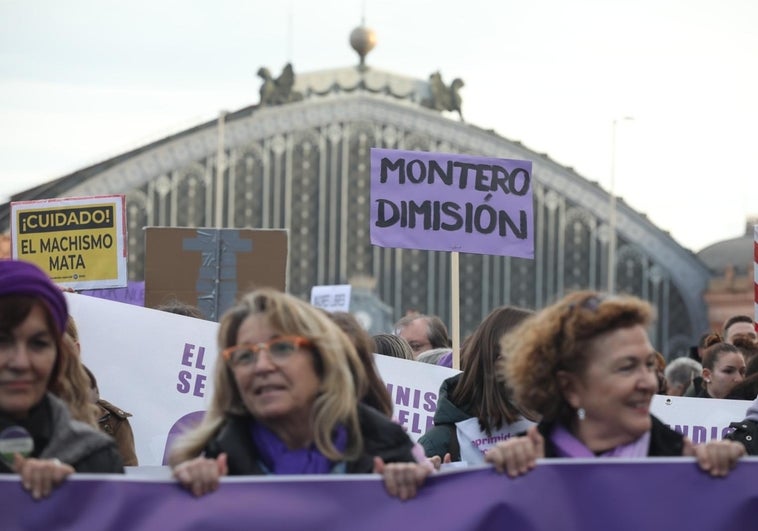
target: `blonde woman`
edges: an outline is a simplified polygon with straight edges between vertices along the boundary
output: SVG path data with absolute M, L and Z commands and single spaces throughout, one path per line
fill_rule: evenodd
M 179 482 L 197 496 L 216 490 L 221 475 L 383 473 L 388 492 L 403 498 L 411 497 L 429 471 L 414 462 L 413 444 L 401 427 L 379 412 L 358 402 L 357 397 L 365 395 L 366 379 L 364 369 L 350 340 L 323 312 L 292 296 L 270 289 L 259 289 L 247 295 L 221 318 L 219 332 L 219 356 L 215 369 L 214 393 L 210 407 L 200 425 L 180 439 L 172 451 L 170 463 Z

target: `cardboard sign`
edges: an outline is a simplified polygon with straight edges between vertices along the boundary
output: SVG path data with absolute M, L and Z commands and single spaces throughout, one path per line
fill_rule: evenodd
M 348 312 L 350 307 L 351 285 L 347 284 L 345 285 L 333 285 L 313 286 L 311 292 L 311 304 L 316 307 L 323 309 L 329 312 Z
M 256 287 L 272 287 L 282 291 L 286 290 L 286 275 L 288 244 L 286 230 L 192 228 L 175 228 L 147 227 L 145 233 L 145 306 L 155 308 L 174 299 L 199 308 L 207 319 L 216 320 L 235 303 L 238 297 Z
M 11 203 L 12 258 L 34 263 L 42 269 L 59 285 L 76 289 L 92 289 L 122 287 L 127 285 L 127 255 L 126 248 L 125 195 L 110 195 L 78 198 L 68 198 L 15 202 Z
M 371 243 L 378 246 L 534 258 L 533 190 L 531 175 L 531 161 L 478 157 L 464 155 L 392 150 L 372 148 L 371 153 Z

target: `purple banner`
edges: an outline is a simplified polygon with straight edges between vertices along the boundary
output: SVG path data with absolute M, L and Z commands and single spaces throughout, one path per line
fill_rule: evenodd
M 83 290 L 79 290 L 78 293 L 89 296 L 111 300 L 117 302 L 125 303 L 140 306 L 144 306 L 145 294 L 145 281 L 128 281 L 127 287 L 123 288 L 114 288 Z
M 405 502 L 389 497 L 376 476 L 348 476 L 289 481 L 278 478 L 233 478 L 224 481 L 215 493 L 196 499 L 173 482 L 130 479 L 93 480 L 91 475 L 68 480 L 47 499 L 35 502 L 12 475 L 0 478 L 0 530 L 55 529 L 183 530 L 187 529 L 368 530 L 409 529 L 460 530 L 608 530 L 623 531 L 689 529 L 720 530 L 753 529 L 758 511 L 758 459 L 744 459 L 727 478 L 714 479 L 701 472 L 693 460 L 650 459 L 634 463 L 605 460 L 587 463 L 553 461 L 540 463 L 529 475 L 513 480 L 488 468 L 440 474 L 430 478 L 415 499 Z
M 530 161 L 477 157 L 466 155 L 394 150 L 371 148 L 371 183 L 370 232 L 372 244 L 387 247 L 459 252 L 532 258 L 534 254 L 532 165 Z

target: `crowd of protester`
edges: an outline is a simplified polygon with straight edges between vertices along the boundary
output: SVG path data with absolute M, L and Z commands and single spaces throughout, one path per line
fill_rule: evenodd
M 577 290 L 537 312 L 510 306 L 496 307 L 464 341 L 460 351 L 461 371 L 441 384 L 433 426 L 415 443 L 393 417 L 393 401 L 375 365 L 375 354 L 452 367 L 453 351 L 447 327 L 438 316 L 412 313 L 397 321 L 392 334 L 369 335 L 350 312 L 327 313 L 291 295 L 265 288 L 248 292 L 220 318 L 213 392 L 202 422 L 175 440 L 169 460 L 174 478 L 195 497 L 217 490 L 223 475 L 380 473 L 389 494 L 404 499 L 413 498 L 428 476 L 454 462 L 462 466 L 488 463 L 512 477 L 528 473 L 542 458 L 694 456 L 701 470 L 713 476 L 726 476 L 743 455 L 758 453 L 758 340 L 752 318 L 743 315 L 729 319 L 720 331 L 703 335 L 692 356 L 668 361 L 655 350 L 646 332 L 654 320 L 652 305 L 636 297 Z M 0 438 L 15 438 L 17 453 L 0 461 L 0 473 L 15 473 L 34 498 L 44 498 L 71 473 L 122 473 L 125 467 L 138 465 L 128 412 L 100 398 L 96 377 L 82 362 L 77 328 L 62 291 L 35 265 L 15 260 L 0 260 Z M 724 439 L 695 444 L 649 413 L 655 394 L 755 401 Z M 176 301 L 159 309 L 203 319 L 195 308 Z

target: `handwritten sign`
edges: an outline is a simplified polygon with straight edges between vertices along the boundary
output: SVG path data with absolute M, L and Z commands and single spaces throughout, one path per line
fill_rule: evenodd
M 125 199 L 123 195 L 52 199 L 11 203 L 11 214 L 12 258 L 33 262 L 41 268 L 59 285 L 79 289 L 123 287 L 127 285 Z
M 345 312 L 349 311 L 351 291 L 351 285 L 348 284 L 344 285 L 333 285 L 313 286 L 311 292 L 311 304 L 316 307 L 323 309 L 330 312 L 334 312 L 338 311 Z
M 371 151 L 371 243 L 377 246 L 445 251 L 451 251 L 530 258 L 534 257 L 533 192 L 530 161 L 478 157 L 466 155 L 377 149 Z

